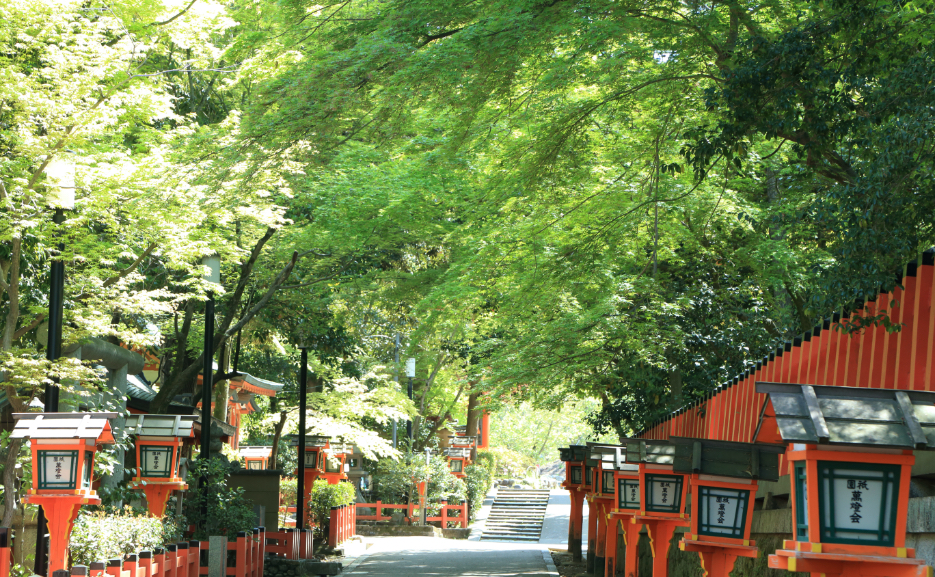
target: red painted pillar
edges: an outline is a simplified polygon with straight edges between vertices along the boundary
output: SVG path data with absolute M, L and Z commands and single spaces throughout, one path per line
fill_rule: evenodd
M 653 576 L 659 575 L 664 576 L 668 575 L 668 555 L 670 543 L 674 533 L 676 525 L 674 521 L 659 521 L 648 526 L 652 546 L 653 556 Z
M 638 546 L 642 524 L 634 523 L 631 517 L 624 525 L 625 551 L 625 577 L 638 577 Z
M 603 577 L 605 565 L 605 554 L 608 524 L 606 510 L 607 508 L 603 500 L 598 502 L 595 512 L 598 518 L 597 525 L 597 541 L 595 553 L 594 567 L 593 571 L 596 577 Z
M 568 551 L 572 554 L 574 562 L 581 561 L 582 553 L 583 506 L 584 497 L 584 493 L 576 489 L 569 489 L 571 505 L 569 520 Z
M 611 515 L 607 524 L 605 544 L 605 569 L 604 573 L 605 577 L 614 577 L 616 572 L 617 535 L 618 537 L 619 520 Z
M 9 577 L 11 565 L 12 539 L 12 529 L 6 528 L 0 528 L 0 577 Z
M 593 500 L 589 498 L 588 501 L 589 519 L 588 544 L 586 562 L 586 571 L 590 573 L 594 573 L 594 560 L 596 548 L 597 534 L 598 508 Z

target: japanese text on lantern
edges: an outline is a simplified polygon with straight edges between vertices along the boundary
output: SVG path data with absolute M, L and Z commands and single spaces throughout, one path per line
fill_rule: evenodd
M 728 497 L 716 496 L 716 502 L 718 503 L 717 518 L 717 524 L 724 524 L 725 520 L 726 508 L 730 501 Z
M 863 492 L 868 490 L 868 485 L 866 480 L 847 479 L 847 488 L 851 491 L 850 504 L 850 517 L 851 523 L 860 523 L 862 516 L 860 512 L 863 506 L 862 500 Z

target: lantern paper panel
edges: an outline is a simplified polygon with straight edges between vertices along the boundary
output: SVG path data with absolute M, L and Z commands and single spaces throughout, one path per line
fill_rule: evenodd
M 325 460 L 325 473 L 338 473 L 342 472 L 341 461 L 336 457 L 327 457 Z
M 576 485 L 580 485 L 582 481 L 582 466 L 570 466 L 570 482 Z
M 698 487 L 700 517 L 698 527 L 698 533 L 705 535 L 742 539 L 744 535 L 747 513 L 751 491 L 705 486 Z
M 93 451 L 84 451 L 84 460 L 82 472 L 82 489 L 91 489 L 93 468 Z
M 602 471 L 602 485 L 601 489 L 603 494 L 609 494 L 613 495 L 615 493 L 614 478 L 614 471 Z
M 622 509 L 640 509 L 640 491 L 639 480 L 636 478 L 633 479 L 621 478 L 618 481 L 618 506 Z
M 463 463 L 459 458 L 454 460 L 450 461 L 450 469 L 452 472 L 459 473 L 463 471 Z
M 262 466 L 262 462 L 259 460 L 249 460 L 251 461 L 247 461 L 247 469 L 250 470 L 261 470 Z
M 664 475 L 646 474 L 645 479 L 645 511 L 676 513 L 681 513 L 681 499 L 683 476 L 679 475 Z
M 63 489 L 76 489 L 78 451 L 46 450 L 38 450 L 39 478 L 38 488 L 42 490 Z
M 821 542 L 893 546 L 895 535 L 895 523 L 900 475 L 900 469 L 898 465 L 828 462 L 818 461 L 821 538 Z
M 169 478 L 173 476 L 172 460 L 174 451 L 172 446 L 150 445 L 142 445 L 140 448 L 141 460 L 141 476 L 146 477 Z
M 305 458 L 305 468 L 318 468 L 318 462 L 319 460 L 318 455 L 319 455 L 318 451 L 306 451 Z
M 808 496 L 807 487 L 806 470 L 804 462 L 800 462 L 794 464 L 794 478 L 796 498 L 796 512 L 795 516 L 796 522 L 796 538 L 802 541 L 808 541 Z

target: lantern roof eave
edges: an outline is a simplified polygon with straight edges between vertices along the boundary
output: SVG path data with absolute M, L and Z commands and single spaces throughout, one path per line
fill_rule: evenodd
M 117 413 L 111 412 L 81 413 L 64 413 L 15 413 L 11 416 L 16 422 L 10 436 L 12 438 L 51 439 L 93 439 L 98 443 L 114 443 L 109 419 L 117 418 Z
M 757 382 L 755 392 L 768 395 L 762 407 L 754 440 L 761 442 L 795 443 L 863 447 L 924 450 L 935 450 L 935 393 L 919 391 Z
M 675 447 L 674 471 L 682 473 L 697 473 L 716 476 L 769 481 L 778 481 L 780 475 L 779 458 L 785 451 L 785 447 L 781 445 L 749 443 L 681 437 L 674 436 L 669 439 Z

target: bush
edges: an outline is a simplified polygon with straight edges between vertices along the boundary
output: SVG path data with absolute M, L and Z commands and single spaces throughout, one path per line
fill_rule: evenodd
M 177 520 L 169 515 L 164 519 L 134 514 L 131 508 L 127 507 L 121 510 L 109 511 L 82 512 L 76 520 L 69 542 L 72 565 L 89 565 L 94 561 L 122 557 L 126 554 L 147 551 L 181 540 L 181 529 Z
M 488 450 L 478 450 L 476 453 L 476 465 L 482 466 L 490 473 L 491 482 L 495 477 L 497 469 L 497 458 L 495 454 Z
M 356 502 L 356 495 L 354 485 L 348 482 L 340 482 L 336 484 L 329 484 L 324 478 L 315 481 L 311 489 L 310 499 L 308 503 L 309 511 L 319 533 L 319 537 L 326 537 L 330 519 L 331 508 L 350 504 Z
M 184 513 L 188 524 L 195 526 L 194 539 L 206 541 L 208 536 L 219 536 L 226 535 L 230 541 L 235 540 L 239 531 L 251 532 L 255 524 L 255 518 L 252 501 L 245 499 L 243 488 L 230 488 L 227 484 L 231 468 L 223 459 L 213 458 L 206 461 L 202 459 L 194 460 L 188 474 L 189 489 L 186 493 L 184 503 Z M 204 506 L 207 512 L 207 519 L 202 512 Z
M 283 507 L 293 506 L 296 502 L 297 490 L 297 478 L 293 477 L 289 477 L 287 478 L 281 478 L 279 491 L 280 495 L 280 506 Z M 280 512 L 279 521 L 279 526 L 284 528 L 287 514 L 283 512 Z
M 473 464 L 465 467 L 465 479 L 467 499 L 469 507 L 469 517 L 473 521 L 477 512 L 482 505 L 485 497 L 493 482 L 493 477 L 490 471 L 484 466 L 480 464 Z
M 528 468 L 536 464 L 534 459 L 513 450 L 501 447 L 491 448 L 488 452 L 494 457 L 495 467 L 495 478 L 524 478 Z

